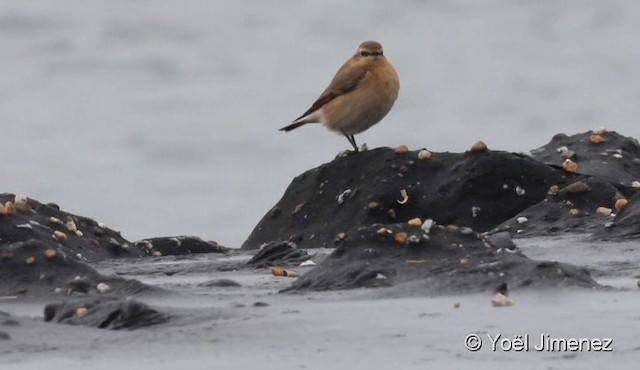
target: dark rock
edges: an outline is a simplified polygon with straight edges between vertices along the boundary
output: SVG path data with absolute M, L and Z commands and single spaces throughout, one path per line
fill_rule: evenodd
M 33 297 L 39 297 L 59 294 L 54 292 L 58 287 L 61 294 L 70 294 L 77 292 L 88 294 L 99 294 L 98 287 L 101 283 L 107 285 L 109 294 L 120 294 L 127 295 L 148 292 L 159 291 L 159 289 L 147 286 L 134 280 L 128 280 L 118 277 L 108 277 L 100 274 L 88 264 L 80 261 L 64 252 L 61 247 L 53 247 L 46 243 L 35 240 L 0 245 L 0 295 L 27 295 Z
M 53 321 L 59 323 L 74 325 L 81 325 L 99 328 L 110 329 L 134 329 L 163 323 L 168 321 L 171 316 L 159 312 L 143 303 L 134 300 L 111 297 L 101 297 L 99 298 L 75 299 L 62 302 L 49 303 L 45 307 L 44 313 L 45 321 Z
M 5 331 L 0 331 L 0 340 L 9 340 L 11 339 L 8 333 L 4 332 Z
M 300 248 L 332 247 L 340 234 L 347 237 L 357 228 L 374 224 L 404 222 L 417 217 L 424 219 L 430 218 L 441 224 L 453 224 L 469 227 L 478 231 L 486 231 L 544 199 L 550 186 L 564 183 L 571 175 L 522 155 L 486 150 L 475 153 L 433 153 L 432 159 L 420 160 L 416 151 L 399 154 L 387 147 L 374 150 L 349 154 L 296 177 L 279 202 L 263 218 L 243 244 L 242 249 L 253 249 L 271 241 L 286 240 L 296 243 Z
M 608 182 L 598 178 L 581 176 L 579 181 L 588 185 L 589 191 L 575 192 L 566 191 L 566 188 L 561 188 L 557 194 L 549 194 L 544 200 L 522 212 L 498 226 L 495 230 L 510 230 L 520 236 L 543 236 L 569 232 L 582 233 L 592 233 L 604 229 L 606 224 L 614 220 L 615 210 L 613 210 L 617 198 L 622 197 L 622 193 L 614 186 Z M 595 211 L 600 207 L 613 209 L 612 215 L 604 215 Z
M 488 235 L 485 239 L 491 246 L 497 250 L 501 249 L 505 249 L 513 251 L 517 248 L 511 236 L 510 232 L 506 231 L 499 232 L 493 233 Z
M 590 139 L 593 134 L 592 131 L 569 136 L 563 134 L 554 136 L 548 144 L 531 151 L 532 158 L 554 166 L 561 166 L 565 159 L 562 149 L 566 148 L 574 153 L 574 161 L 578 164 L 577 173 L 594 177 L 604 180 L 616 186 L 630 187 L 632 182 L 640 179 L 640 164 L 638 160 L 640 156 L 640 146 L 637 139 L 623 136 L 614 131 L 601 134 L 605 142 L 595 143 Z
M 211 280 L 198 284 L 199 287 L 241 287 L 241 284 L 233 280 L 229 279 L 213 279 L 215 280 Z
M 630 199 L 628 205 L 621 210 L 616 216 L 612 223 L 603 228 L 599 229 L 595 234 L 596 239 L 607 239 L 611 240 L 616 239 L 627 239 L 640 237 L 640 193 Z
M 420 227 L 414 227 L 403 224 L 374 225 L 360 229 L 353 237 L 345 241 L 328 257 L 315 268 L 299 278 L 285 291 L 326 290 L 399 285 L 405 283 L 418 283 L 422 294 L 434 294 L 491 290 L 504 282 L 512 287 L 540 287 L 564 285 L 591 287 L 598 286 L 587 270 L 561 263 L 531 260 L 519 253 L 504 252 L 500 253 L 477 236 L 461 234 L 458 230 L 435 227 L 427 237 Z M 398 233 L 404 233 L 407 238 L 397 238 Z
M 311 257 L 306 251 L 298 249 L 294 244 L 287 242 L 271 242 L 263 246 L 246 264 L 246 266 L 261 268 L 272 266 L 288 266 L 297 265 L 311 258 Z
M 256 302 L 251 306 L 256 307 L 268 307 L 269 305 L 268 303 L 260 301 Z
M 205 241 L 198 237 L 192 236 L 177 236 L 175 237 L 161 237 L 145 239 L 135 242 L 135 245 L 141 250 L 148 255 L 154 256 L 177 255 L 184 255 L 196 253 L 223 253 L 228 252 L 231 248 L 224 247 L 213 241 Z
M 18 210 L 15 215 L 0 215 L 0 244 L 8 244 L 30 240 L 38 240 L 48 245 L 52 248 L 64 251 L 75 258 L 85 260 L 98 260 L 106 258 L 129 257 L 139 257 L 145 255 L 137 248 L 133 248 L 133 244 L 122 237 L 120 233 L 100 225 L 94 220 L 62 211 L 57 206 L 50 204 L 43 204 L 35 200 L 28 198 L 28 206 L 31 210 Z M 9 201 L 14 202 L 15 194 L 3 193 L 0 196 L 0 203 L 4 204 Z M 72 221 L 79 232 L 72 231 L 74 226 L 67 227 L 66 223 Z M 60 236 L 56 239 L 53 234 L 57 232 Z

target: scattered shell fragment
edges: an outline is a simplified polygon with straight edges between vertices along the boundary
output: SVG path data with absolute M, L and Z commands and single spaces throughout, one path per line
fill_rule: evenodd
M 69 216 L 65 224 L 66 227 L 69 232 L 74 233 L 78 230 L 74 220 L 70 217 Z
M 57 253 L 55 249 L 47 249 L 44 251 L 44 255 L 48 258 L 52 258 L 55 257 Z
M 562 167 L 566 172 L 575 173 L 576 173 L 578 167 L 576 163 L 569 159 L 567 159 L 562 163 Z
M 338 233 L 336 240 L 337 239 L 338 241 L 342 241 L 346 239 L 347 238 L 347 234 L 345 232 L 342 232 Z
M 589 140 L 591 141 L 589 142 L 595 143 L 597 144 L 602 143 L 605 141 L 603 137 L 601 135 L 597 134 L 591 134 Z
M 408 224 L 414 226 L 422 226 L 422 220 L 419 218 L 413 218 L 408 221 Z
M 58 241 L 66 241 L 67 239 L 67 238 L 66 234 L 60 231 L 56 230 L 53 234 L 52 237 Z
M 105 293 L 111 289 L 111 287 L 107 284 L 103 282 L 100 282 L 96 287 L 99 293 Z
M 367 206 L 369 209 L 373 209 L 378 208 L 379 204 L 378 202 L 374 201 L 370 201 Z
M 479 141 L 475 143 L 470 147 L 470 152 L 472 153 L 476 153 L 484 151 L 487 149 L 487 145 L 482 141 Z
M 302 202 L 295 206 L 292 212 L 290 213 L 293 215 L 295 215 L 300 212 L 300 211 L 303 207 L 305 203 L 306 202 Z
M 548 189 L 547 194 L 550 195 L 557 195 L 559 191 L 559 187 L 557 185 L 553 185 Z
M 427 219 L 423 222 L 421 227 L 424 232 L 429 233 L 430 230 L 434 223 L 433 219 L 429 219 L 431 218 Z
M 568 193 L 581 193 L 585 192 L 589 190 L 589 186 L 584 182 L 582 181 L 578 181 L 566 186 L 565 191 Z
M 612 214 L 612 210 L 611 208 L 603 207 L 598 207 L 595 212 L 602 215 L 607 216 L 611 215 Z
M 352 192 L 352 190 L 350 189 L 345 189 L 339 196 L 338 194 L 337 200 L 338 204 L 340 204 L 344 203 L 345 200 L 349 198 Z
M 425 259 L 418 259 L 414 260 L 406 260 L 406 264 L 412 264 L 410 265 L 417 264 L 423 264 L 427 263 L 427 260 Z
M 376 232 L 379 235 L 383 235 L 387 233 L 388 231 L 388 229 L 384 227 L 379 228 Z
M 556 147 L 556 152 L 561 153 L 565 152 L 569 150 L 567 146 L 562 146 L 557 148 Z
M 527 222 L 528 222 L 528 218 L 523 216 L 519 217 L 515 220 L 520 224 L 523 224 Z
M 76 236 L 81 237 L 83 236 L 83 234 L 80 230 L 76 230 L 75 232 Z
M 377 273 L 375 278 L 378 280 L 387 280 L 387 277 L 381 273 Z
M 283 268 L 277 267 L 271 267 L 270 269 L 272 274 L 275 276 L 284 277 L 297 277 L 298 275 L 295 271 L 289 270 Z
M 59 219 L 53 216 L 50 216 L 48 220 L 49 223 L 59 225 L 63 225 L 63 222 Z
M 575 208 L 571 208 L 569 212 L 571 216 L 575 217 L 579 215 L 580 213 L 581 212 L 577 209 Z
M 472 217 L 476 217 L 480 214 L 481 210 L 481 207 L 476 206 L 472 206 L 471 209 Z
M 11 201 L 7 201 L 4 206 L 4 214 L 9 215 L 16 215 L 17 211 L 15 206 L 14 205 Z
M 15 195 L 14 200 L 14 204 L 16 208 L 17 209 L 24 212 L 31 212 L 33 208 L 29 205 L 27 196 L 21 195 Z
M 598 127 L 592 130 L 593 134 L 597 135 L 601 135 L 607 132 L 607 130 L 606 128 L 601 126 L 602 127 Z
M 424 149 L 418 152 L 418 158 L 421 160 L 427 160 L 432 158 L 432 152 L 431 152 L 428 150 Z
M 623 157 L 623 155 L 618 153 L 614 153 L 612 156 L 615 158 L 620 159 L 624 158 Z
M 632 187 L 635 188 L 640 188 L 640 181 L 633 181 L 631 184 Z
M 517 195 L 520 196 L 524 196 L 526 193 L 525 189 L 519 186 L 516 186 L 515 190 Z
M 307 266 L 316 266 L 317 264 L 312 260 L 307 260 L 303 262 L 298 266 L 304 267 Z
M 400 191 L 401 199 L 400 199 L 396 201 L 400 204 L 406 204 L 409 198 L 406 189 L 403 189 Z
M 616 200 L 615 205 L 616 212 L 620 212 L 623 209 L 628 205 L 628 200 L 624 198 L 619 198 L 621 199 Z
M 399 154 L 406 153 L 409 151 L 408 146 L 404 144 L 400 144 L 402 145 L 397 146 L 394 151 Z
M 411 235 L 407 238 L 407 242 L 412 243 L 419 243 L 421 238 L 419 236 L 415 235 Z
M 395 240 L 400 243 L 405 243 L 407 239 L 408 235 L 406 232 L 402 232 L 402 231 L 395 234 L 394 237 Z
M 463 257 L 462 259 L 461 257 L 459 262 L 461 266 L 465 266 L 469 265 L 469 261 L 470 262 L 468 258 L 467 257 Z
M 501 293 L 496 293 L 491 300 L 491 304 L 496 307 L 503 307 L 510 306 L 514 305 L 514 301 L 509 297 Z
M 34 264 L 36 260 L 36 258 L 32 256 L 25 258 L 25 264 L 30 265 Z
M 75 311 L 75 315 L 78 317 L 82 317 L 84 316 L 88 313 L 88 309 L 86 307 L 80 306 L 82 307 L 78 307 Z
M 455 232 L 459 231 L 460 227 L 456 225 L 452 224 L 446 225 L 446 230 L 450 231 Z
M 459 231 L 461 235 L 471 235 L 475 233 L 475 231 L 470 227 L 461 227 Z

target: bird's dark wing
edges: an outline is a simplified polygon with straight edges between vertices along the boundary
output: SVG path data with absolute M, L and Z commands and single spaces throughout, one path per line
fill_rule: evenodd
M 330 84 L 320 96 L 312 105 L 309 109 L 294 121 L 294 122 L 319 109 L 326 104 L 337 97 L 345 94 L 353 90 L 365 76 L 367 72 L 366 68 L 358 67 L 352 67 L 345 63 L 336 74 Z

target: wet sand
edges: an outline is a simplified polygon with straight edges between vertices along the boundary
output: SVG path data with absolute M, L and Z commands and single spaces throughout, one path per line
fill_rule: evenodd
M 137 260 L 106 260 L 96 266 L 101 273 L 137 279 L 148 284 L 169 289 L 167 294 L 144 295 L 134 297 L 174 317 L 167 323 L 131 331 L 105 330 L 42 322 L 44 302 L 7 299 L 0 301 L 0 311 L 7 312 L 18 325 L 3 324 L 0 328 L 12 338 L 0 341 L 0 368 L 5 369 L 112 369 L 116 368 L 193 369 L 245 369 L 250 367 L 288 369 L 363 368 L 374 369 L 402 368 L 483 368 L 510 367 L 541 369 L 635 368 L 640 356 L 636 327 L 640 297 L 635 286 L 640 270 L 636 262 L 640 257 L 634 242 L 587 242 L 584 237 L 516 239 L 516 243 L 528 256 L 584 264 L 590 268 L 598 282 L 615 288 L 600 290 L 565 288 L 539 290 L 520 289 L 509 292 L 516 305 L 509 307 L 492 307 L 489 292 L 428 297 L 422 294 L 417 286 L 404 284 L 389 288 L 282 294 L 277 291 L 289 286 L 294 278 L 272 276 L 266 269 L 217 272 L 217 267 L 248 259 L 250 254 L 239 253 L 229 256 L 210 254 Z M 612 338 L 611 351 L 537 351 L 541 334 L 556 338 Z M 494 338 L 499 334 L 508 339 L 529 335 L 529 351 L 502 350 L 511 342 L 497 342 L 496 352 L 492 350 L 490 335 Z M 233 279 L 242 287 L 206 287 L 197 285 L 218 278 Z M 482 349 L 474 352 L 465 349 L 465 337 L 477 334 L 483 341 Z M 304 272 L 311 267 L 300 268 L 295 271 Z

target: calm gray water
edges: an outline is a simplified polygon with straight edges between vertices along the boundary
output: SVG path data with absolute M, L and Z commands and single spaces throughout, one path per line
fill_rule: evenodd
M 546 143 L 555 132 L 577 133 L 603 125 L 629 136 L 640 137 L 640 48 L 636 47 L 640 29 L 640 1 L 395 1 L 324 1 L 320 2 L 282 1 L 74 1 L 0 1 L 0 103 L 1 145 L 0 191 L 24 194 L 44 202 L 55 202 L 68 211 L 98 219 L 133 240 L 152 236 L 190 234 L 238 247 L 265 212 L 280 198 L 293 176 L 332 159 L 339 151 L 350 148 L 347 140 L 318 126 L 306 127 L 286 134 L 276 131 L 308 108 L 336 71 L 364 39 L 380 40 L 401 78 L 401 95 L 392 112 L 379 124 L 356 138 L 372 147 L 406 144 L 413 150 L 424 146 L 436 151 L 464 151 L 477 140 L 484 140 L 490 148 L 525 152 Z

